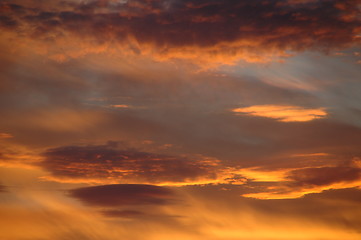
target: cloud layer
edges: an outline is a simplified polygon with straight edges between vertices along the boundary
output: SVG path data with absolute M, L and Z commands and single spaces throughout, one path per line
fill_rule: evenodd
M 261 240 L 277 239 L 320 240 L 359 240 L 361 217 L 361 89 L 360 85 L 361 29 L 361 0 L 58 0 L 0 0 L 0 239 L 13 240 L 38 239 L 71 240 L 145 240 L 223 240 L 238 239 Z
M 360 44 L 360 19 L 359 0 L 346 0 L 341 3 L 335 0 L 319 1 L 246 1 L 238 2 L 229 0 L 197 1 L 192 0 L 180 1 L 153 0 L 107 1 L 99 1 L 95 0 L 78 3 L 70 1 L 56 1 L 42 5 L 38 8 L 31 7 L 21 0 L 16 3 L 3 2 L 1 6 L 2 12 L 1 16 L 2 28 L 9 31 L 22 32 L 23 36 L 43 41 L 49 44 L 57 44 L 71 35 L 81 38 L 85 41 L 77 46 L 81 50 L 63 45 L 64 51 L 52 52 L 54 59 L 65 59 L 70 56 L 79 56 L 87 52 L 98 52 L 107 51 L 109 44 L 116 44 L 127 53 L 134 54 L 150 54 L 159 59 L 179 58 L 184 59 L 192 59 L 198 62 L 206 62 L 211 56 L 213 62 L 224 63 L 231 63 L 236 60 L 241 59 L 248 61 L 269 61 L 276 56 L 287 56 L 286 51 L 302 51 L 307 50 L 328 51 Z

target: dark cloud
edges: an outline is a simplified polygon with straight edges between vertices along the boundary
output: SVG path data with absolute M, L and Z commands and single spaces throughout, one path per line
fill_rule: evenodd
M 158 186 L 151 185 L 135 184 L 116 184 L 112 185 L 106 185 L 74 189 L 69 192 L 70 196 L 80 200 L 86 204 L 94 206 L 113 207 L 121 206 L 136 205 L 164 205 L 171 204 L 175 200 L 175 196 L 174 192 L 167 188 Z
M 7 16 L 0 16 L 0 27 L 7 28 L 11 29 L 12 28 L 17 26 L 17 22 L 13 19 Z
M 228 55 L 237 54 L 238 50 L 259 52 L 261 51 L 287 50 L 298 51 L 312 49 L 327 51 L 331 49 L 349 46 L 358 43 L 357 36 L 360 24 L 359 11 L 360 0 L 346 0 L 341 3 L 335 0 L 319 1 L 307 1 L 300 4 L 282 1 L 260 1 L 204 0 L 200 1 L 188 0 L 184 1 L 148 0 L 132 0 L 118 3 L 112 1 L 90 1 L 77 4 L 73 2 L 63 3 L 55 2 L 51 8 L 47 9 L 26 8 L 19 6 L 15 8 L 6 3 L 2 4 L 4 20 L 4 26 L 16 28 L 20 25 L 27 26 L 27 31 L 31 37 L 49 39 L 61 36 L 63 32 L 70 32 L 83 37 L 88 36 L 96 38 L 99 42 L 116 41 L 123 43 L 130 43 L 132 51 L 137 52 L 142 50 L 143 44 L 150 45 L 159 53 L 166 54 L 175 48 L 184 47 L 200 49 L 221 45 L 211 50 L 212 54 L 224 53 Z M 11 18 L 14 14 L 21 23 L 17 24 Z
M 347 164 L 345 165 L 328 167 L 324 167 L 308 168 L 294 170 L 289 173 L 288 179 L 295 182 L 293 184 L 297 185 L 306 186 L 325 186 L 330 185 L 334 183 L 347 182 L 355 181 L 361 179 L 361 169 L 358 165 Z
M 54 176 L 61 177 L 66 177 L 74 179 L 108 179 L 119 182 L 123 181 L 156 183 L 165 182 L 183 182 L 189 180 L 196 180 L 199 178 L 216 178 L 215 170 L 216 170 L 215 162 L 210 161 L 200 156 L 193 159 L 185 157 L 181 157 L 143 152 L 133 149 L 129 149 L 123 150 L 117 149 L 115 142 L 111 142 L 106 145 L 82 146 L 69 146 L 50 149 L 44 153 L 45 159 L 39 164 L 45 169 L 51 172 Z

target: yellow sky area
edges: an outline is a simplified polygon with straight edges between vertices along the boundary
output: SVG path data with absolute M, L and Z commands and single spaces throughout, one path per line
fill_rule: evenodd
M 203 238 L 199 239 L 220 240 L 236 240 L 240 239 L 255 240 L 315 240 L 323 239 L 328 240 L 338 240 L 342 239 L 355 240 L 360 237 L 360 233 L 348 231 L 340 227 L 329 225 L 326 223 L 319 222 L 296 215 L 283 215 L 279 212 L 266 212 L 259 208 L 255 208 L 252 205 L 244 204 L 212 201 L 211 198 L 203 198 L 201 200 L 192 196 L 190 202 L 192 207 L 189 212 L 191 218 L 189 224 L 203 223 L 199 227 Z M 352 212 L 345 212 L 344 214 L 351 218 Z
M 302 122 L 309 121 L 327 116 L 327 113 L 324 108 L 318 108 L 312 109 L 308 108 L 304 108 L 297 106 L 272 105 L 271 105 L 256 105 L 248 107 L 231 109 L 231 111 L 237 114 L 244 114 L 253 116 L 270 118 L 275 119 L 282 122 Z
M 99 220 L 99 214 L 93 211 L 90 211 L 70 199 L 65 198 L 60 191 L 45 191 L 29 190 L 23 193 L 21 189 L 14 193 L 16 200 L 14 201 L 0 204 L 0 210 L 1 214 L 0 223 L 0 238 L 9 240 L 30 239 L 77 239 L 81 240 L 90 239 L 115 239 L 125 233 L 124 229 L 117 228 L 117 234 L 110 230 L 106 221 Z
M 317 240 L 321 239 L 334 240 L 346 239 L 351 240 L 356 240 L 360 239 L 360 233 L 349 230 L 345 230 L 342 226 L 330 225 L 326 222 L 312 220 L 296 215 L 283 215 L 275 211 L 268 211 L 246 204 L 240 204 L 238 199 L 233 199 L 233 204 L 227 201 L 221 200 L 220 195 L 216 198 L 187 193 L 184 189 L 179 192 L 180 204 L 174 204 L 166 206 L 136 206 L 118 207 L 122 209 L 143 210 L 147 213 L 140 218 L 112 218 L 104 216 L 99 212 L 104 208 L 87 206 L 68 196 L 58 188 L 36 189 L 35 185 L 31 187 L 11 188 L 9 194 L 12 201 L 0 201 L 0 239 L 12 240 L 27 239 L 49 239 L 58 240 L 69 239 L 86 240 L 90 239 L 99 240 L 105 239 L 110 240 L 124 239 L 141 240 L 147 239 L 152 240 L 168 240 L 170 235 L 175 240 L 236 240 L 240 239 L 255 240 Z M 349 216 L 350 212 L 344 212 L 345 216 L 351 218 L 355 216 Z M 22 180 L 29 182 L 30 177 Z

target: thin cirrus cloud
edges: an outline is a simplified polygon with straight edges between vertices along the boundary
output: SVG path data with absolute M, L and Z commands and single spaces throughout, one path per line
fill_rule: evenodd
M 2 29 L 11 33 L 21 32 L 23 37 L 39 40 L 45 44 L 39 45 L 42 52 L 46 52 L 52 58 L 62 61 L 69 57 L 78 57 L 90 53 L 114 51 L 110 44 L 119 44 L 118 48 L 129 54 L 140 54 L 151 55 L 159 60 L 175 58 L 193 60 L 199 63 L 213 62 L 229 64 L 241 59 L 251 62 L 263 62 L 272 61 L 276 57 L 288 56 L 287 51 L 301 51 L 308 50 L 327 51 L 354 46 L 360 44 L 358 33 L 360 22 L 358 4 L 359 0 L 346 0 L 341 3 L 335 0 L 325 1 L 263 1 L 261 5 L 259 1 L 196 1 L 192 0 L 182 1 L 154 1 L 137 0 L 120 2 L 108 1 L 65 2 L 59 1 L 40 5 L 36 8 L 30 7 L 24 0 L 13 3 L 6 1 L 1 5 L 2 13 Z M 58 43 L 62 45 L 62 52 L 54 48 Z M 65 41 L 69 36 L 73 37 L 73 42 Z
M 304 122 L 309 121 L 327 116 L 327 112 L 322 108 L 313 108 L 315 109 L 304 108 L 297 106 L 272 105 L 255 105 L 249 107 L 232 109 L 232 112 L 239 114 L 244 114 L 254 116 L 270 118 L 275 119 L 282 122 Z

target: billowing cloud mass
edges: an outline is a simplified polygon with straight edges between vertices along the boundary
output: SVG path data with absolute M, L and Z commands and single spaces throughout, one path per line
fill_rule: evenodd
M 51 0 L 0 0 L 0 239 L 11 240 L 232 240 L 361 240 L 361 0 Z
M 192 59 L 200 63 L 205 62 L 231 63 L 240 59 L 252 62 L 263 61 L 271 61 L 274 57 L 287 56 L 287 51 L 297 52 L 307 50 L 326 51 L 335 50 L 360 44 L 360 19 L 359 0 L 346 0 L 341 2 L 333 0 L 319 1 L 235 1 L 229 0 L 203 1 L 195 1 L 191 0 L 181 1 L 156 0 L 102 1 L 95 0 L 78 2 L 72 1 L 54 1 L 32 6 L 23 1 L 10 2 L 4 1 L 1 6 L 2 30 L 18 33 L 26 37 L 42 41 L 48 46 L 55 44 L 60 44 L 72 37 L 77 37 L 79 42 L 72 47 L 61 50 L 49 47 L 50 56 L 61 61 L 69 57 L 81 56 L 87 53 L 107 51 L 116 46 L 129 54 L 153 54 L 158 59 L 178 58 L 183 59 Z

